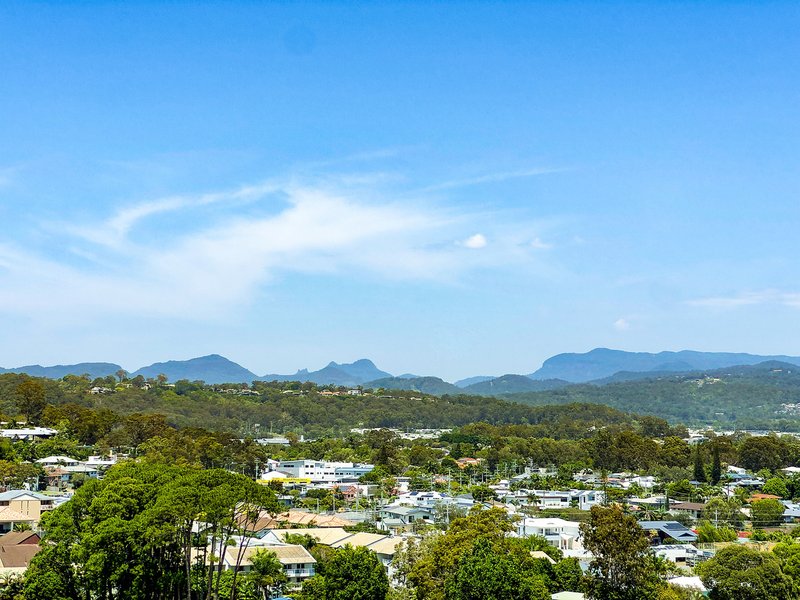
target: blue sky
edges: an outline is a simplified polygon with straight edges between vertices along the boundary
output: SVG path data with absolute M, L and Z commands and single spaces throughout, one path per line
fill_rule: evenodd
M 632 350 L 696 349 L 800 354 L 800 274 L 797 233 L 800 223 L 800 7 L 795 3 L 277 3 L 6 3 L 0 13 L 0 366 L 110 360 L 132 369 L 154 361 L 220 352 L 258 373 L 285 372 L 368 356 L 385 370 L 456 377 L 533 371 L 551 354 L 603 346 Z

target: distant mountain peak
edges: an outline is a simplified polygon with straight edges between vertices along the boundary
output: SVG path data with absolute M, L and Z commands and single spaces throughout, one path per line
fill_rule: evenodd
M 160 374 L 166 375 L 171 382 L 183 379 L 194 380 L 201 380 L 211 384 L 228 383 L 248 383 L 258 378 L 255 374 L 229 359 L 218 354 L 210 354 L 205 356 L 182 360 L 172 360 L 156 363 L 139 369 L 130 376 L 141 375 L 145 377 L 155 377 Z
M 391 374 L 377 368 L 371 360 L 363 358 L 350 363 L 339 363 L 332 361 L 318 371 L 310 371 L 306 369 L 299 370 L 293 375 L 267 374 L 259 379 L 265 380 L 289 381 L 294 380 L 306 381 L 322 385 L 357 386 L 376 379 L 391 377 Z
M 375 367 L 375 365 L 373 361 L 367 358 L 362 358 L 357 360 L 352 363 L 351 364 L 355 366 L 368 366 Z

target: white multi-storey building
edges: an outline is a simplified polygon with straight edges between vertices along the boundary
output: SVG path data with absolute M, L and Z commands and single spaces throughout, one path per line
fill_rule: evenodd
M 278 463 L 276 470 L 289 474 L 292 478 L 307 479 L 314 483 L 338 483 L 355 480 L 373 470 L 374 465 L 368 464 L 345 462 L 337 462 L 306 460 L 295 460 L 291 461 L 282 461 Z

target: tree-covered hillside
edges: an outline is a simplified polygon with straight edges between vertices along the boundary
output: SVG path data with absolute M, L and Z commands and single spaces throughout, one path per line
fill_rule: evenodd
M 506 395 L 507 399 L 530 405 L 565 404 L 579 402 L 603 404 L 620 410 L 663 417 L 674 423 L 693 425 L 713 424 L 718 426 L 743 429 L 775 429 L 789 431 L 800 430 L 800 368 L 794 365 L 778 362 L 766 362 L 758 365 L 733 367 L 703 372 L 676 374 L 663 374 L 654 378 L 612 382 L 604 385 L 583 384 L 570 386 L 557 390 Z
M 383 390 L 351 396 L 345 388 L 319 387 L 312 383 L 284 382 L 255 382 L 251 385 L 233 384 L 221 386 L 211 386 L 196 382 L 180 381 L 170 384 L 137 377 L 120 382 L 110 377 L 93 381 L 71 375 L 61 380 L 38 379 L 16 374 L 0 374 L 0 412 L 8 418 L 38 417 L 47 405 L 75 405 L 98 410 L 105 409 L 122 416 L 141 413 L 165 415 L 167 423 L 179 427 L 202 427 L 212 430 L 254 435 L 269 432 L 292 432 L 313 437 L 345 434 L 352 428 L 450 428 L 481 421 L 496 424 L 513 423 L 543 425 L 543 434 L 552 436 L 581 437 L 592 427 L 633 422 L 633 417 L 611 408 L 598 409 L 595 405 L 558 407 L 547 406 L 533 407 L 500 399 L 465 395 L 436 397 L 402 390 Z M 42 389 L 44 397 L 32 406 L 20 395 L 20 384 L 27 381 Z

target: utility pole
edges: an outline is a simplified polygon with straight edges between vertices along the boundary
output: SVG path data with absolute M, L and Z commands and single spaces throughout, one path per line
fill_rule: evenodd
M 446 502 L 446 522 L 449 528 L 450 520 L 450 504 L 452 500 L 451 487 L 451 471 L 448 467 L 448 496 Z

